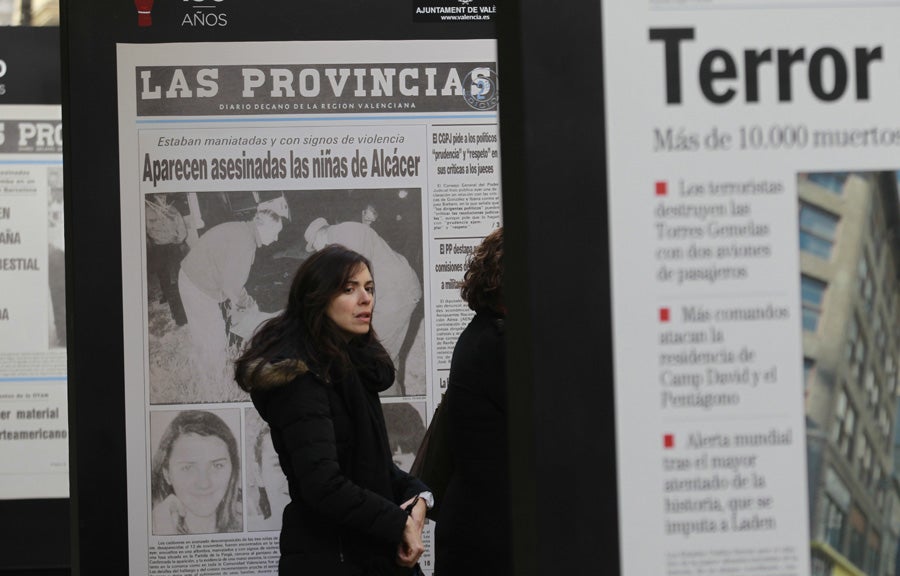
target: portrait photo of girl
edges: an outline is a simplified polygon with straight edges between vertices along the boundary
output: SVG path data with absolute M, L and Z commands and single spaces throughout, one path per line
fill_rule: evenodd
M 240 471 L 240 453 L 236 439 L 240 426 L 240 415 L 238 409 L 210 411 L 198 410 L 151 412 L 151 437 L 160 437 L 152 460 L 151 479 L 152 505 L 151 518 L 153 535 L 199 534 L 237 532 L 243 529 Z

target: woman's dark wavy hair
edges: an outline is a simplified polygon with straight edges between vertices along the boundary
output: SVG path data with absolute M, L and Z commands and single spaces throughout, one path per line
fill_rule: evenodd
M 231 428 L 217 415 L 211 412 L 196 410 L 181 411 L 170 423 L 163 434 L 153 458 L 151 472 L 151 499 L 154 506 L 173 494 L 173 487 L 165 478 L 164 471 L 169 469 L 169 460 L 175 442 L 184 435 L 193 434 L 204 437 L 216 437 L 222 440 L 226 445 L 231 463 L 231 473 L 225 494 L 216 509 L 216 528 L 218 532 L 231 532 L 240 531 L 242 527 L 241 515 L 240 470 L 240 458 L 237 443 Z M 188 533 L 183 523 L 177 527 L 179 533 Z
M 370 263 L 364 256 L 341 245 L 333 244 L 326 247 L 307 258 L 297 271 L 293 279 L 286 307 L 281 313 L 265 322 L 256 332 L 243 353 L 235 362 L 235 379 L 241 388 L 248 392 L 252 390 L 258 375 L 265 365 L 284 358 L 303 358 L 323 378 L 328 379 L 333 369 L 343 373 L 351 368 L 346 336 L 327 315 L 328 306 L 341 291 L 353 275 L 362 265 L 367 266 L 374 279 L 375 273 Z M 373 328 L 366 334 L 352 336 L 350 345 L 366 349 L 377 361 L 391 363 Z
M 503 276 L 503 228 L 501 227 L 489 234 L 475 250 L 469 259 L 468 266 L 460 290 L 462 299 L 466 301 L 471 309 L 477 312 L 488 310 L 497 313 L 503 312 L 502 282 Z

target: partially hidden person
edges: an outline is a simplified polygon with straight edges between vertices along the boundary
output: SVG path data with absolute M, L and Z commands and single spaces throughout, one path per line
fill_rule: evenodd
M 457 340 L 452 357 L 447 390 L 443 399 L 446 421 L 446 435 L 453 464 L 453 470 L 440 506 L 435 532 L 435 574 L 440 576 L 511 575 L 509 474 L 508 467 L 507 397 L 504 327 L 505 311 L 502 290 L 503 266 L 503 233 L 501 227 L 488 235 L 471 256 L 461 287 L 461 296 L 476 314 Z

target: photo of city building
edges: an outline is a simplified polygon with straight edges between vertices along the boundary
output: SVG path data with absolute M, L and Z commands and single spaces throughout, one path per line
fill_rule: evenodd
M 798 180 L 800 257 L 805 394 L 807 425 L 812 572 L 814 576 L 857 574 L 896 576 L 900 533 L 900 456 L 895 455 L 898 444 L 898 364 L 900 360 L 900 289 L 897 282 L 900 269 L 900 245 L 897 171 L 800 174 Z

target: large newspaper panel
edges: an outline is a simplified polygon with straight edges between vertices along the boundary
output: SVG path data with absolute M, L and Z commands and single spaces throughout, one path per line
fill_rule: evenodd
M 395 461 L 407 470 L 445 383 L 454 342 L 471 315 L 458 293 L 467 254 L 501 221 L 496 60 L 494 41 L 404 42 L 358 42 L 119 45 L 118 58 L 123 287 L 124 293 L 129 538 L 131 574 L 275 574 L 278 556 L 277 541 L 287 488 L 264 424 L 232 378 L 232 360 L 259 324 L 283 308 L 293 273 L 322 239 L 354 248 L 372 260 L 379 294 L 372 323 L 398 368 L 397 380 L 382 398 Z M 189 448 L 179 430 L 209 430 L 195 455 L 181 457 L 217 473 L 180 474 L 171 454 Z M 429 552 L 421 564 L 430 573 L 433 560 Z
M 897 174 L 900 169 L 900 42 L 896 30 L 900 7 L 897 2 L 752 2 L 740 0 L 646 0 L 603 4 L 615 346 L 622 569 L 625 576 L 896 574 L 900 513 L 900 487 L 897 480 L 898 365 L 900 361 L 900 247 Z
M 68 498 L 68 444 L 66 374 L 65 262 L 64 253 L 61 121 L 59 105 L 2 105 L 0 109 L 0 499 Z

